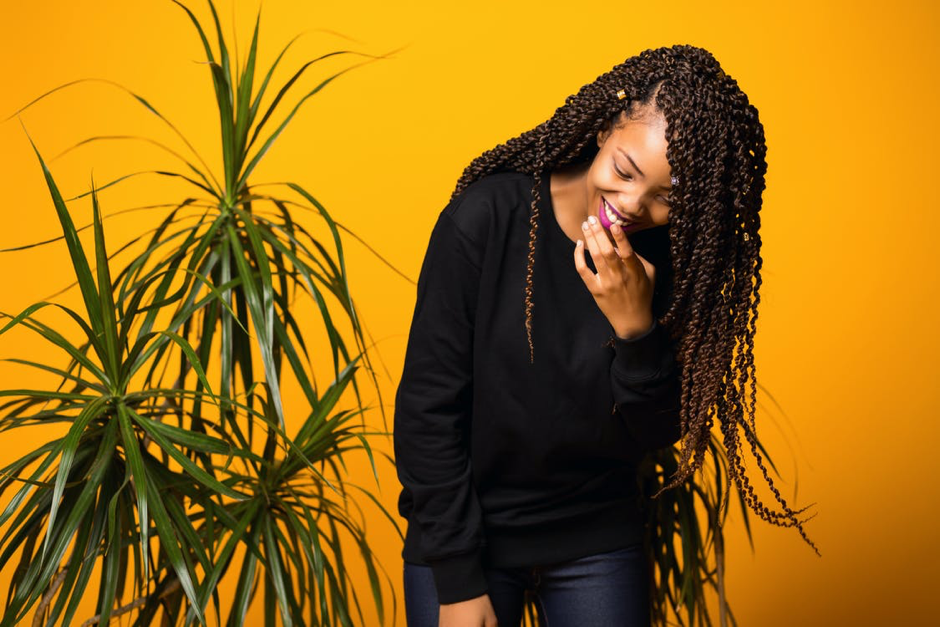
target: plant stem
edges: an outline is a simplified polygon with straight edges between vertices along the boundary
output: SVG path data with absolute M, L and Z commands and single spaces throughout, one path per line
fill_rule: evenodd
M 57 575 L 53 581 L 48 591 L 44 594 L 42 599 L 36 610 L 31 627 L 41 627 L 45 610 L 51 601 L 56 592 L 63 582 L 67 574 L 67 569 L 62 569 Z
M 145 605 L 150 595 L 133 600 L 134 601 L 118 608 L 111 614 L 113 619 L 138 607 Z M 180 586 L 180 581 L 177 579 L 170 583 L 167 587 L 159 596 L 160 599 L 164 598 L 177 591 Z M 81 627 L 90 627 L 99 623 L 101 616 L 99 614 L 82 623 Z

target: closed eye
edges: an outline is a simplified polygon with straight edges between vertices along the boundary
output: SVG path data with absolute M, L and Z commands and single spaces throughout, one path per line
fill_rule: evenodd
M 616 164 L 616 162 L 613 163 L 613 168 L 617 175 L 625 180 L 631 180 L 634 178 L 628 173 L 622 172 Z M 661 201 L 669 207 L 672 207 L 671 203 L 669 199 L 664 197 L 660 197 Z
M 617 175 L 626 180 L 632 180 L 632 176 L 629 174 L 621 172 L 619 168 L 615 165 L 613 167 Z

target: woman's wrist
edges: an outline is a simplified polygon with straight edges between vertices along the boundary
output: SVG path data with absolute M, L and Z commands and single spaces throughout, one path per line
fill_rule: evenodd
M 631 321 L 623 324 L 613 325 L 614 333 L 619 339 L 628 340 L 642 336 L 649 332 L 653 327 L 654 321 L 652 317 L 641 321 Z

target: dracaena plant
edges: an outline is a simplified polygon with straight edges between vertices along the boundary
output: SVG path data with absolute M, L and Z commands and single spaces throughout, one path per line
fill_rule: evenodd
M 667 447 L 653 452 L 643 460 L 638 469 L 638 480 L 641 502 L 647 520 L 644 544 L 657 585 L 650 589 L 650 599 L 653 622 L 658 625 L 710 626 L 715 623 L 704 600 L 712 593 L 717 599 L 718 625 L 738 625 L 729 604 L 725 585 L 724 530 L 732 488 L 725 449 L 713 433 L 708 448 L 713 465 L 706 460 L 701 469 L 674 489 L 658 493 L 678 468 L 681 451 L 676 447 Z M 757 447 L 776 475 L 781 476 L 768 452 L 747 420 L 739 419 L 738 424 L 753 437 Z M 749 520 L 749 509 L 742 492 L 737 490 L 737 499 L 750 546 L 754 549 Z M 764 386 L 758 386 L 779 409 L 779 404 Z
M 206 624 L 208 603 L 228 625 L 241 625 L 261 585 L 265 625 L 350 625 L 364 614 L 343 553 L 351 541 L 364 564 L 379 620 L 385 617 L 382 588 L 356 496 L 368 498 L 402 535 L 397 523 L 372 492 L 345 476 L 345 452 L 366 452 L 378 483 L 369 434 L 388 435 L 388 430 L 369 432 L 355 372 L 365 370 L 379 392 L 359 316 L 350 293 L 338 224 L 311 193 L 296 183 L 281 183 L 301 200 L 259 192 L 248 178 L 302 104 L 336 77 L 361 63 L 332 74 L 303 96 L 275 127 L 272 120 L 304 72 L 318 61 L 353 51 L 330 52 L 302 65 L 263 107 L 273 72 L 292 42 L 279 53 L 257 90 L 253 90 L 260 14 L 245 65 L 235 75 L 214 5 L 208 2 L 217 38 L 218 60 L 200 23 L 190 9 L 174 0 L 186 13 L 203 43 L 214 89 L 222 143 L 223 171 L 218 179 L 182 134 L 148 101 L 127 89 L 136 101 L 167 124 L 195 156 L 192 160 L 166 148 L 183 163 L 183 171 L 154 171 L 189 183 L 194 194 L 172 205 L 154 230 L 137 235 L 109 256 L 96 192 L 131 178 L 129 174 L 65 201 L 36 149 L 69 251 L 85 312 L 43 301 L 10 318 L 3 331 L 19 326 L 32 330 L 68 354 L 65 367 L 20 359 L 12 360 L 59 377 L 54 388 L 0 391 L 0 430 L 64 422 L 68 433 L 28 453 L 2 470 L 0 493 L 19 486 L 0 516 L 7 530 L 0 540 L 0 570 L 19 554 L 0 627 L 16 624 L 34 607 L 36 625 L 70 624 L 89 585 L 93 566 L 101 564 L 96 616 L 85 622 L 103 624 L 116 615 L 132 614 L 136 624 Z M 310 320 L 301 326 L 290 311 L 299 295 L 315 304 L 329 347 L 333 379 L 327 386 L 315 382 L 312 363 L 323 355 L 310 354 Z M 66 205 L 90 194 L 93 206 L 94 272 L 77 234 Z M 62 310 L 82 334 L 78 342 L 36 316 L 43 308 Z M 322 218 L 329 228 L 334 254 L 303 223 L 307 216 Z M 286 407 L 280 390 L 288 377 L 299 385 L 301 401 Z M 330 305 L 336 304 L 357 346 L 352 356 Z M 222 600 L 216 588 L 227 572 L 237 580 L 233 598 Z M 351 388 L 356 407 L 340 410 L 339 400 Z M 133 255 L 112 274 L 109 267 L 124 250 Z

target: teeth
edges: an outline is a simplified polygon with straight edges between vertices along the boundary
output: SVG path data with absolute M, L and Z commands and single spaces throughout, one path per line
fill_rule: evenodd
M 610 222 L 623 226 L 630 224 L 617 216 L 612 210 L 606 200 L 604 200 L 604 208 L 606 216 Z
M 605 207 L 605 212 L 608 219 L 611 223 L 620 224 L 622 225 L 622 221 L 617 218 L 612 212 L 609 208 Z

